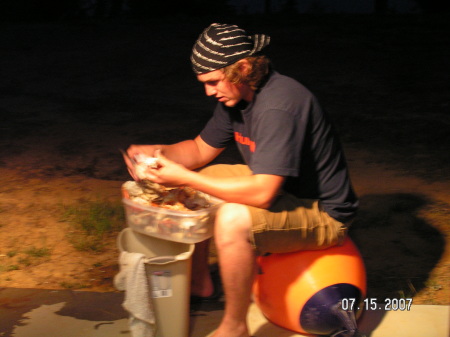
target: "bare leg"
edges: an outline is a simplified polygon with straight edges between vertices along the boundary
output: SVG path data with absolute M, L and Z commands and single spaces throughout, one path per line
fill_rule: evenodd
M 213 336 L 216 337 L 249 337 L 247 322 L 247 314 L 250 303 L 252 286 L 255 273 L 255 257 L 253 249 L 249 241 L 249 235 L 251 227 L 251 216 L 245 206 L 238 204 L 224 204 L 217 215 L 215 231 L 215 242 L 218 253 L 221 276 L 225 294 L 225 310 L 223 319 L 219 327 Z
M 191 294 L 196 296 L 205 297 L 212 295 L 214 290 L 209 270 L 208 260 L 209 254 L 209 240 L 205 240 L 207 241 L 200 242 L 196 244 L 192 259 L 192 271 L 191 290 Z

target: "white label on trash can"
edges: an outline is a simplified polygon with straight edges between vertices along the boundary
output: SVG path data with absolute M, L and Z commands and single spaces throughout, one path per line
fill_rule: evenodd
M 152 273 L 151 277 L 152 287 L 152 297 L 155 298 L 166 297 L 170 297 L 174 294 L 172 293 L 171 280 L 171 272 L 169 271 L 157 271 Z

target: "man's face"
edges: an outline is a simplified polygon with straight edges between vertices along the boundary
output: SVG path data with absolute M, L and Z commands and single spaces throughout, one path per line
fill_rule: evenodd
M 214 96 L 218 101 L 223 103 L 226 107 L 234 107 L 242 100 L 249 102 L 253 99 L 253 92 L 247 85 L 239 84 L 234 84 L 227 80 L 223 71 L 219 69 L 208 73 L 197 75 L 197 79 L 204 84 L 205 90 L 207 96 Z

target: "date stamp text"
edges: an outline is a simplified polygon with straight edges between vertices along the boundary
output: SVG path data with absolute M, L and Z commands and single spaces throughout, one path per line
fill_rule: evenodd
M 362 309 L 366 311 L 373 311 L 377 310 L 390 311 L 410 311 L 413 302 L 413 298 L 387 298 L 380 300 L 376 298 L 365 298 L 362 302 L 358 303 L 356 298 L 343 298 L 341 301 L 341 308 L 346 311 L 358 311 Z

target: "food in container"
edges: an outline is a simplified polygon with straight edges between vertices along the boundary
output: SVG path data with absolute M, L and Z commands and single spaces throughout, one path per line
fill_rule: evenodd
M 194 243 L 202 241 L 212 236 L 215 214 L 223 201 L 206 194 L 187 187 L 175 188 L 167 188 L 161 185 L 147 181 L 128 181 L 122 185 L 123 197 L 123 201 L 126 213 L 127 224 L 133 229 L 141 233 L 173 241 L 188 243 Z

